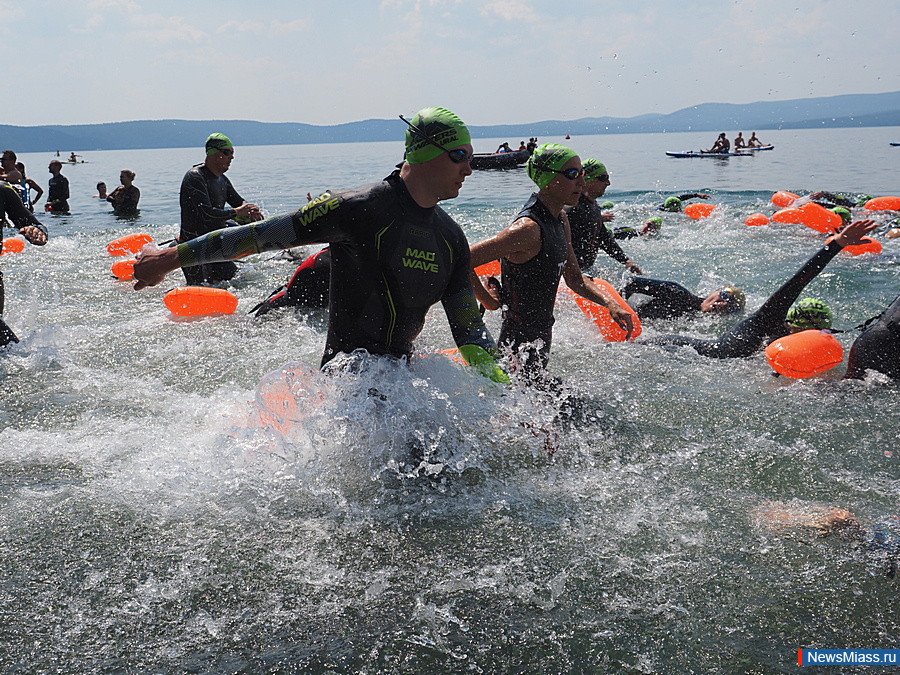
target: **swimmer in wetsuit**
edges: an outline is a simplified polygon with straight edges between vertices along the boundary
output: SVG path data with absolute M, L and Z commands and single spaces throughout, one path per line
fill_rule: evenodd
M 47 230 L 25 206 L 17 190 L 4 181 L 0 181 L 0 250 L 2 250 L 2 229 L 8 217 L 19 231 L 30 243 L 41 246 L 47 242 Z M 3 320 L 2 315 L 4 310 L 5 296 L 2 271 L 0 274 L 0 346 L 19 341 L 16 335 Z
M 148 251 L 138 255 L 134 273 L 137 289 L 162 282 L 166 273 L 181 267 L 228 260 L 263 251 L 283 249 L 315 243 L 328 243 L 332 260 L 330 284 L 329 325 L 322 365 L 328 364 L 340 354 L 353 354 L 356 350 L 406 359 L 413 353 L 413 342 L 423 327 L 430 306 L 441 301 L 462 358 L 488 378 L 508 383 L 508 379 L 496 362 L 496 347 L 485 326 L 469 283 L 469 247 L 461 227 L 437 205 L 441 201 L 456 197 L 471 169 L 472 148 L 467 127 L 455 114 L 442 108 L 425 108 L 415 115 L 406 133 L 406 156 L 401 168 L 379 183 L 358 188 L 326 192 L 293 213 L 276 216 L 254 224 L 227 228 L 180 244 L 177 248 Z
M 557 289 L 562 275 L 571 290 L 586 298 L 608 308 L 614 321 L 630 335 L 633 328 L 631 316 L 581 272 L 571 241 L 570 229 L 563 206 L 577 204 L 584 186 L 582 165 L 577 153 L 566 147 L 551 142 L 537 147 L 527 163 L 528 175 L 540 189 L 527 202 L 509 226 L 496 235 L 472 246 L 472 268 L 501 259 L 501 280 L 489 291 L 472 269 L 472 285 L 478 298 L 488 310 L 503 307 L 503 320 L 499 341 L 500 346 L 512 354 L 514 367 L 529 381 L 541 379 L 549 357 Z
M 329 291 L 331 264 L 331 256 L 329 248 L 325 248 L 304 260 L 286 285 L 279 288 L 265 300 L 249 311 L 258 317 L 264 315 L 273 309 L 285 307 L 327 308 L 329 304 Z
M 596 200 L 604 194 L 610 183 L 610 176 L 604 164 L 595 159 L 588 159 L 583 162 L 585 187 L 576 205 L 565 208 L 571 230 L 572 244 L 580 269 L 585 272 L 593 266 L 599 249 L 603 249 L 607 254 L 622 264 L 633 274 L 642 274 L 641 269 L 628 257 L 615 240 L 617 236 L 605 224 L 613 219 L 613 213 L 604 213 Z
M 48 198 L 45 205 L 45 209 L 53 212 L 68 213 L 69 209 L 68 199 L 70 196 L 69 184 L 67 178 L 61 174 L 62 164 L 59 160 L 54 159 L 49 164 L 48 169 L 51 177 L 48 183 Z
M 789 334 L 791 329 L 787 322 L 788 312 L 808 283 L 814 279 L 844 246 L 858 243 L 859 239 L 877 226 L 874 220 L 859 220 L 848 225 L 817 253 L 790 279 L 762 304 L 758 310 L 729 330 L 718 340 L 708 340 L 677 336 L 663 336 L 646 340 L 645 344 L 688 346 L 696 350 L 700 355 L 716 358 L 738 358 L 751 356 L 771 341 Z
M 863 379 L 867 370 L 875 370 L 895 380 L 900 380 L 900 295 L 891 304 L 856 340 L 851 348 L 848 360 L 848 367 L 844 378 L 853 379 Z
M 703 312 L 730 313 L 742 310 L 745 304 L 745 295 L 740 289 L 730 286 L 714 291 L 704 298 L 693 293 L 682 285 L 675 282 L 644 278 L 631 278 L 622 290 L 621 295 L 635 310 L 640 319 L 673 319 L 688 313 Z M 630 301 L 631 297 L 636 295 L 649 296 L 649 300 L 644 302 Z
M 709 195 L 704 193 L 687 193 L 674 197 L 668 197 L 663 203 L 657 207 L 657 210 L 668 212 L 679 212 L 682 210 L 683 202 L 687 200 L 696 198 L 703 199 L 709 199 Z
M 181 225 L 178 241 L 184 242 L 214 231 L 234 225 L 234 219 L 242 219 L 248 222 L 260 221 L 263 217 L 256 204 L 248 203 L 238 194 L 225 174 L 230 167 L 234 156 L 234 146 L 228 137 L 220 133 L 213 133 L 207 139 L 205 145 L 206 158 L 203 163 L 194 166 L 184 175 L 180 190 Z M 216 283 L 234 278 L 237 271 L 236 265 L 229 260 L 183 269 L 187 284 Z

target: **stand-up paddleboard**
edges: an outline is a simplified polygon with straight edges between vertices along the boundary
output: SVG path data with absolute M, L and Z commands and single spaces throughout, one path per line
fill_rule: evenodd
M 890 142 L 890 145 L 895 147 L 900 146 L 900 142 Z
M 766 145 L 757 147 L 749 147 L 741 148 L 739 152 L 752 152 L 772 150 L 775 148 L 773 144 Z
M 729 152 L 725 153 L 719 152 L 706 152 L 690 151 L 678 152 L 668 151 L 664 153 L 669 157 L 682 158 L 726 158 L 734 156 L 753 156 L 753 154 L 749 152 Z
M 565 292 L 571 295 L 584 314 L 596 325 L 600 332 L 608 341 L 615 342 L 625 341 L 627 332 L 620 327 L 613 320 L 607 308 L 597 304 L 577 294 L 562 283 L 558 292 Z M 593 283 L 611 297 L 626 311 L 632 316 L 633 328 L 631 340 L 639 336 L 642 331 L 641 323 L 636 313 L 607 281 L 597 278 L 592 278 Z

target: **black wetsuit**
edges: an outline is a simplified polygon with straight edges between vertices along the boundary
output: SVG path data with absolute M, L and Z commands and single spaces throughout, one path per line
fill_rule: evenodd
M 678 195 L 677 198 L 682 202 L 690 199 L 699 198 L 703 198 L 700 193 L 685 193 L 687 194 Z M 657 207 L 657 210 L 662 211 L 671 211 L 665 207 L 665 202 Z
M 244 200 L 236 191 L 225 174 L 217 176 L 202 163 L 192 167 L 184 176 L 180 191 L 181 225 L 178 241 L 185 242 L 205 234 L 237 224 L 231 222 L 236 216 L 235 208 L 226 208 L 226 204 L 236 208 L 243 204 Z M 215 283 L 233 278 L 237 271 L 237 267 L 231 260 L 219 263 L 202 265 L 183 270 L 187 282 L 193 286 L 204 282 Z
M 140 191 L 134 184 L 127 187 L 123 186 L 117 187 L 109 196 L 108 194 L 106 201 L 112 204 L 115 214 L 124 217 L 130 217 L 136 215 L 138 211 L 138 205 L 140 198 Z
M 278 289 L 268 298 L 252 309 L 251 313 L 262 316 L 272 309 L 284 307 L 327 308 L 329 304 L 329 291 L 331 264 L 331 257 L 330 250 L 326 248 L 307 258 L 297 269 L 287 285 Z
M 516 264 L 501 258 L 501 299 L 504 306 L 503 321 L 499 338 L 499 345 L 518 353 L 523 346 L 526 352 L 518 357 L 528 373 L 543 369 L 547 365 L 552 338 L 552 330 L 557 289 L 568 255 L 568 248 L 562 216 L 554 218 L 534 193 L 512 222 L 527 217 L 536 222 L 541 230 L 541 248 L 538 254 L 523 264 Z
M 645 340 L 646 344 L 691 346 L 701 355 L 717 358 L 736 358 L 750 356 L 762 348 L 770 341 L 788 334 L 789 330 L 786 323 L 786 314 L 808 283 L 814 279 L 834 256 L 841 250 L 841 246 L 832 241 L 815 254 L 798 272 L 771 296 L 764 303 L 758 310 L 737 324 L 717 340 L 707 340 L 678 336 L 664 336 Z
M 849 208 L 860 206 L 860 197 L 853 199 L 843 195 L 822 191 L 822 197 L 812 201 L 826 208 L 830 209 L 839 206 Z
M 628 302 L 635 310 L 640 319 L 667 319 L 676 318 L 687 313 L 699 312 L 704 299 L 694 294 L 682 285 L 675 282 L 659 280 L 641 277 L 632 277 L 622 290 L 621 295 L 627 302 L 632 295 L 638 294 L 651 296 L 651 300 L 641 303 Z
M 19 192 L 5 181 L 0 181 L 0 252 L 2 249 L 3 227 L 8 216 L 16 228 L 21 229 L 30 225 L 37 227 L 46 235 L 48 231 L 23 204 Z M 18 339 L 0 316 L 0 346 L 6 345 L 10 342 L 18 342 Z M 4 312 L 5 296 L 2 271 L 0 271 L 0 315 Z
M 595 200 L 582 195 L 576 205 L 565 209 L 569 220 L 571 235 L 571 242 L 579 265 L 583 272 L 589 270 L 595 263 L 598 248 L 602 248 L 605 252 L 619 262 L 625 264 L 629 262 L 629 258 L 615 241 L 615 236 L 602 221 L 602 210 Z
M 50 210 L 54 212 L 69 212 L 68 198 L 70 197 L 69 183 L 66 177 L 61 174 L 57 175 L 50 175 L 49 184 L 47 205 L 51 207 Z
M 359 188 L 325 193 L 293 213 L 276 216 L 250 225 L 226 228 L 178 246 L 181 265 L 208 264 L 260 252 L 316 243 L 330 243 L 331 264 L 329 322 L 323 365 L 340 353 L 351 353 L 359 349 L 374 354 L 408 358 L 431 305 L 442 302 L 456 345 L 474 344 L 491 353 L 497 350 L 483 322 L 469 282 L 470 258 L 468 243 L 459 225 L 439 207 L 423 208 L 414 201 L 397 171 L 380 183 Z
M 894 379 L 900 379 L 900 295 L 893 302 L 856 340 L 850 350 L 846 378 L 862 379 L 866 370 L 875 370 Z

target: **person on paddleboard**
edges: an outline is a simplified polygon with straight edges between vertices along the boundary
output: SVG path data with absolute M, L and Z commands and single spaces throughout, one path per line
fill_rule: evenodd
M 469 246 L 461 227 L 437 205 L 442 201 L 455 198 L 471 172 L 472 149 L 470 133 L 461 119 L 449 110 L 432 106 L 419 111 L 407 124 L 404 161 L 400 168 L 379 183 L 356 188 L 326 192 L 292 213 L 278 215 L 253 224 L 226 228 L 179 244 L 175 248 L 147 250 L 138 255 L 134 270 L 135 290 L 161 283 L 168 272 L 186 267 L 230 260 L 254 253 L 317 243 L 328 243 L 331 257 L 329 324 L 322 365 L 351 367 L 361 353 L 408 359 L 431 306 L 441 301 L 461 356 L 482 374 L 498 382 L 510 382 L 497 362 L 498 352 L 480 314 L 469 281 Z
M 598 198 L 603 196 L 610 183 L 610 175 L 603 163 L 593 158 L 583 161 L 585 187 L 576 205 L 564 207 L 570 225 L 571 241 L 581 271 L 588 271 L 595 263 L 598 249 L 602 249 L 610 256 L 625 266 L 631 272 L 639 275 L 643 272 L 625 253 L 615 240 L 615 236 L 607 224 L 614 219 L 614 214 L 608 211 L 604 212 L 597 202 Z
M 25 238 L 34 245 L 43 246 L 47 241 L 47 228 L 39 222 L 32 212 L 25 207 L 17 190 L 5 181 L 0 181 L 0 252 L 2 252 L 2 229 L 8 218 Z M 0 274 L 0 347 L 19 341 L 16 335 L 3 319 L 2 315 L 4 310 L 5 296 L 2 271 Z
M 802 266 L 800 270 L 767 299 L 759 309 L 727 331 L 720 339 L 711 340 L 669 335 L 644 340 L 644 344 L 653 344 L 667 346 L 687 346 L 693 348 L 699 355 L 715 358 L 739 358 L 751 356 L 772 341 L 796 331 L 812 328 L 831 327 L 831 313 L 821 300 L 806 307 L 799 307 L 795 319 L 791 319 L 791 309 L 803 290 L 845 246 L 858 243 L 860 239 L 878 225 L 873 219 L 855 221 L 848 225 L 808 261 Z
M 730 152 L 731 144 L 724 132 L 720 133 L 713 146 L 708 150 L 700 151 L 704 153 L 726 153 Z
M 472 247 L 472 283 L 477 297 L 487 309 L 496 310 L 503 306 L 503 320 L 499 340 L 500 348 L 510 352 L 513 366 L 527 380 L 540 379 L 549 359 L 557 289 L 561 276 L 574 292 L 609 309 L 611 317 L 630 337 L 633 327 L 631 316 L 581 272 L 572 244 L 569 223 L 563 207 L 577 204 L 585 185 L 585 171 L 577 154 L 567 147 L 552 142 L 537 147 L 527 163 L 528 175 L 538 187 L 507 228 Z M 473 268 L 500 259 L 502 276 L 487 290 Z

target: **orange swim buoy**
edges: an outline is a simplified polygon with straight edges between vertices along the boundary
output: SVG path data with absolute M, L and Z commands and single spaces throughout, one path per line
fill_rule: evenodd
M 845 246 L 841 251 L 841 255 L 848 255 L 855 256 L 869 253 L 874 254 L 880 254 L 884 248 L 881 243 L 868 237 L 862 237 L 859 244 Z M 830 243 L 835 237 L 829 237 L 825 243 Z
M 140 251 L 142 247 L 148 243 L 152 242 L 152 237 L 144 233 L 132 233 L 134 234 L 125 235 L 114 240 L 108 244 L 107 249 L 108 253 L 113 256 L 118 256 L 134 254 Z
M 501 273 L 501 266 L 499 260 L 495 260 L 479 266 L 475 268 L 475 271 L 478 276 L 499 276 Z
M 684 213 L 693 219 L 700 219 L 708 217 L 716 207 L 715 205 L 707 203 L 693 203 L 684 207 Z
M 744 223 L 748 226 L 763 226 L 769 224 L 769 220 L 764 214 L 760 213 L 756 213 L 747 217 Z
M 830 332 L 813 329 L 781 337 L 769 344 L 765 350 L 767 361 L 775 372 L 794 379 L 806 378 L 827 371 L 843 361 L 843 349 L 839 341 Z
M 133 258 L 127 258 L 129 259 L 119 260 L 113 263 L 111 270 L 112 274 L 119 280 L 129 280 L 133 279 L 134 266 L 137 261 Z
M 868 200 L 864 205 L 864 209 L 876 211 L 886 210 L 895 211 L 900 211 L 900 197 L 894 196 L 884 196 L 882 197 L 878 197 Z
M 786 207 L 775 212 L 771 218 L 772 222 L 797 224 L 796 223 L 802 223 L 803 213 L 799 208 Z
M 25 247 L 25 242 L 21 239 L 13 237 L 9 238 L 3 239 L 2 244 L 2 249 L 0 249 L 0 255 L 8 253 L 19 253 L 23 251 Z
M 801 214 L 801 223 L 820 233 L 833 233 L 837 231 L 842 227 L 843 221 L 839 215 L 829 210 L 814 202 L 808 202 L 799 207 Z
M 236 296 L 224 289 L 196 286 L 187 286 L 173 289 L 164 295 L 164 302 L 167 308 L 174 314 L 178 316 L 199 316 L 219 314 L 232 314 L 236 310 L 238 303 Z
M 611 342 L 620 342 L 625 341 L 626 331 L 619 327 L 612 319 L 608 309 L 589 300 L 577 294 L 562 283 L 559 289 L 572 295 L 576 303 L 585 315 L 594 322 L 603 337 Z M 640 320 L 635 312 L 611 285 L 607 281 L 597 278 L 592 278 L 593 283 L 611 297 L 626 311 L 632 316 L 633 328 L 632 334 L 630 339 L 633 340 L 641 334 L 642 328 Z
M 777 191 L 772 195 L 771 200 L 772 203 L 782 208 L 791 206 L 799 197 L 795 194 L 785 191 Z

